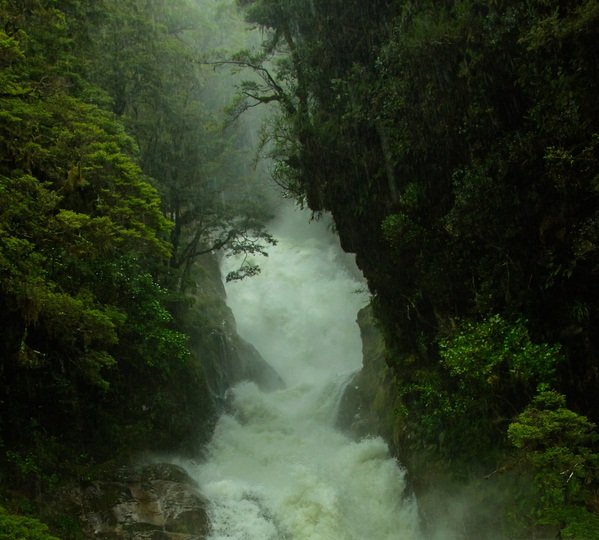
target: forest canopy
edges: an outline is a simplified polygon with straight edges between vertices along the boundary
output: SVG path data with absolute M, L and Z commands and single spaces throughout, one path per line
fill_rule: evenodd
M 208 48 L 220 47 L 218 20 L 227 28 L 240 23 L 227 12 L 235 7 L 184 0 L 164 2 L 141 1 L 0 0 L 0 328 L 0 494 L 9 486 L 36 498 L 66 479 L 87 476 L 92 467 L 107 460 L 120 461 L 140 451 L 196 451 L 199 443 L 210 436 L 215 406 L 206 382 L 204 359 L 191 349 L 190 326 L 191 310 L 217 312 L 222 299 L 203 293 L 204 307 L 194 295 L 204 271 L 193 264 L 217 250 L 259 253 L 273 240 L 262 227 L 268 216 L 261 190 L 255 185 L 242 124 L 225 126 L 227 99 L 214 70 L 201 62 Z M 207 334 L 220 321 L 197 323 L 194 331 Z M 240 268 L 239 277 L 258 268 Z

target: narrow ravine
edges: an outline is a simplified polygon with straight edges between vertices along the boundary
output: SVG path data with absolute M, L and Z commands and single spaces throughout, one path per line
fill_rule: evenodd
M 323 222 L 309 223 L 309 214 L 289 208 L 269 226 L 279 241 L 268 257 L 259 261 L 262 271 L 259 276 L 227 285 L 228 302 L 235 315 L 240 335 L 253 344 L 284 379 L 287 388 L 264 394 L 252 383 L 242 383 L 231 391 L 229 412 L 220 418 L 205 461 L 189 470 L 210 502 L 211 540 L 414 540 L 420 538 L 416 502 L 406 495 L 403 470 L 389 456 L 386 444 L 377 438 L 353 441 L 334 428 L 337 405 L 349 376 L 361 366 L 361 344 L 355 314 L 368 301 L 362 286 L 348 267 L 347 259 Z

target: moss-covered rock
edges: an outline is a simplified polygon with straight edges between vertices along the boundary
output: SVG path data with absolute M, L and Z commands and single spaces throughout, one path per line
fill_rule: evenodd
M 167 463 L 159 463 L 136 468 L 120 468 L 106 479 L 87 482 L 76 487 L 64 488 L 56 499 L 55 512 L 63 512 L 76 513 L 82 525 L 82 538 L 98 538 L 114 540 L 166 539 L 201 540 L 205 538 L 210 528 L 206 510 L 206 502 L 197 489 L 195 482 L 178 466 Z
M 397 414 L 400 406 L 399 400 L 393 390 L 393 377 L 385 362 L 386 349 L 383 337 L 377 326 L 371 307 L 367 306 L 358 312 L 358 322 L 361 332 L 363 355 L 363 367 L 354 377 L 346 389 L 341 404 L 337 421 L 340 428 L 349 432 L 358 438 L 371 435 L 381 436 L 397 451 L 398 436 L 402 428 L 401 415 Z
M 253 346 L 242 339 L 237 333 L 235 320 L 232 312 L 226 304 L 226 293 L 222 282 L 217 256 L 204 256 L 195 264 L 191 277 L 192 283 L 187 298 L 188 303 L 180 313 L 183 327 L 190 337 L 192 353 L 201 360 L 210 392 L 221 403 L 227 390 L 237 383 L 246 380 L 253 381 L 266 391 L 283 387 L 283 381 L 273 368 L 264 360 Z

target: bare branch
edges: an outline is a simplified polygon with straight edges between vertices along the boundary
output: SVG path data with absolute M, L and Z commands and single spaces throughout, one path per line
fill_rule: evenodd
M 242 94 L 250 98 L 256 100 L 254 101 L 259 102 L 255 104 L 264 104 L 269 103 L 273 101 L 281 101 L 280 97 L 277 95 L 269 95 L 263 96 L 255 95 L 249 92 L 244 91 Z M 254 106 L 256 105 L 251 105 Z
M 223 61 L 205 62 L 199 62 L 203 65 L 210 65 L 216 67 L 226 65 L 230 65 L 252 69 L 255 72 L 259 74 L 262 79 L 273 91 L 277 97 L 269 99 L 268 101 L 260 101 L 263 103 L 267 103 L 273 101 L 279 101 L 289 114 L 295 114 L 296 109 L 283 88 L 280 86 L 271 74 L 269 70 L 263 66 L 250 61 L 242 60 L 221 60 Z

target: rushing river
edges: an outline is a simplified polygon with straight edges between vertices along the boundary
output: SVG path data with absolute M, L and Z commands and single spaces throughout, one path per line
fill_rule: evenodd
M 334 428 L 336 411 L 344 386 L 361 364 L 361 345 L 358 326 L 355 322 L 357 312 L 367 301 L 362 285 L 348 268 L 347 259 L 323 223 L 309 223 L 305 212 L 289 209 L 269 227 L 279 241 L 267 257 L 258 261 L 262 269 L 260 276 L 227 285 L 228 302 L 235 315 L 240 335 L 254 345 L 285 381 L 286 389 L 263 393 L 252 383 L 243 383 L 232 389 L 232 411 L 220 418 L 205 461 L 191 472 L 211 502 L 210 515 L 213 526 L 212 540 L 414 540 L 419 538 L 416 503 L 404 493 L 404 472 L 389 455 L 385 442 L 377 438 L 353 441 Z

